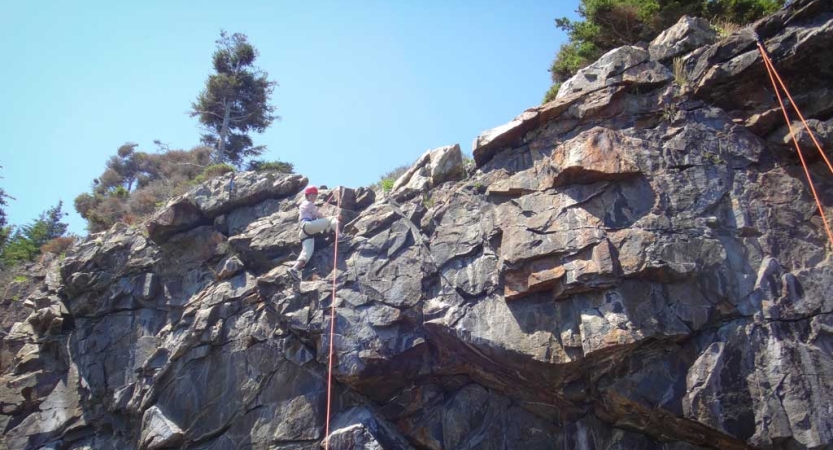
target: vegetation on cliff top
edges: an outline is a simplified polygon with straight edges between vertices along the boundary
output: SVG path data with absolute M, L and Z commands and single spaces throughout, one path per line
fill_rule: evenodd
M 736 24 L 746 24 L 776 11 L 785 4 L 785 0 L 581 0 L 577 12 L 582 20 L 573 20 L 563 17 L 555 20 L 556 26 L 567 33 L 569 40 L 560 47 L 549 69 L 553 84 L 544 97 L 544 103 L 555 98 L 560 84 L 613 48 L 651 41 L 663 31 L 675 23 L 684 15 L 704 17 L 715 23 Z
M 79 195 L 74 201 L 77 212 L 87 220 L 89 232 L 103 231 L 117 222 L 132 224 L 141 223 L 167 200 L 185 192 L 194 185 L 240 168 L 248 159 L 247 170 L 270 171 L 294 173 L 292 163 L 254 159 L 265 150 L 265 146 L 255 146 L 250 136 L 252 132 L 261 133 L 278 117 L 274 114 L 275 108 L 271 103 L 271 95 L 277 83 L 268 79 L 268 75 L 254 65 L 259 53 L 245 35 L 239 33 L 229 34 L 223 31 L 212 56 L 213 73 L 208 76 L 205 86 L 191 106 L 190 115 L 197 118 L 204 129 L 202 145 L 189 150 L 173 150 L 156 140 L 157 152 L 138 151 L 136 143 L 127 143 L 118 148 L 117 153 L 109 159 L 101 176 L 93 181 L 91 192 Z
M 139 224 L 169 199 L 186 191 L 198 183 L 245 166 L 247 170 L 294 173 L 294 164 L 281 161 L 266 161 L 256 158 L 265 150 L 265 146 L 254 146 L 250 134 L 264 132 L 277 118 L 270 97 L 278 83 L 268 79 L 268 74 L 254 65 L 259 53 L 245 35 L 239 33 L 229 34 L 222 31 L 212 57 L 213 72 L 209 76 L 202 91 L 191 105 L 190 115 L 197 118 L 204 129 L 202 144 L 190 150 L 171 149 L 157 139 L 155 151 L 141 151 L 138 144 L 130 142 L 124 144 L 106 161 L 104 172 L 93 181 L 90 191 L 79 195 L 74 200 L 74 208 L 87 222 L 87 230 L 92 233 L 106 230 L 117 222 Z M 15 200 L 0 187 L 0 270 L 35 259 L 44 252 L 62 254 L 78 236 L 66 236 L 67 225 L 61 221 L 65 214 L 62 201 L 28 224 L 17 226 L 8 225 L 5 212 L 7 200 Z
M 59 201 L 57 205 L 41 213 L 39 217 L 28 224 L 12 229 L 8 228 L 4 231 L 9 234 L 0 249 L 0 270 L 25 262 L 31 261 L 43 253 L 62 254 L 74 241 L 77 237 L 73 235 L 66 236 L 68 226 L 63 220 L 67 214 L 63 210 L 63 203 Z

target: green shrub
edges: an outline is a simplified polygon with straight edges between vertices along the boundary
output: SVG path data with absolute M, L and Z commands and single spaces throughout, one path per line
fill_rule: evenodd
M 28 281 L 28 277 L 24 275 L 16 275 L 12 280 L 12 282 L 17 283 L 24 283 Z
M 776 12 L 785 4 L 785 0 L 711 0 L 704 3 L 704 15 L 713 21 L 716 20 L 736 24 L 744 24 L 752 22 L 766 15 Z
M 76 240 L 76 236 L 61 236 L 53 239 L 44 244 L 41 248 L 41 253 L 51 253 L 57 255 L 63 254 L 74 244 Z
M 549 89 L 546 93 L 543 99 L 542 104 L 548 103 L 549 102 L 555 99 L 557 95 L 562 83 L 554 83 Z
M 91 232 L 103 231 L 109 229 L 114 224 L 122 219 L 129 211 L 128 207 L 123 199 L 116 197 L 106 197 L 102 201 L 96 205 L 95 209 L 89 211 L 87 215 L 83 216 L 88 222 L 88 227 Z
M 715 32 L 720 39 L 727 37 L 735 32 L 740 31 L 743 27 L 736 23 L 726 20 L 717 20 L 711 23 L 711 27 Z
M 370 187 L 377 189 L 380 189 L 385 192 L 391 191 L 396 180 L 411 168 L 409 165 L 403 165 L 395 168 L 381 176 L 378 182 Z
M 273 161 L 253 160 L 248 163 L 246 170 L 251 171 L 259 171 L 257 172 L 270 171 L 288 174 L 294 174 L 294 164 L 277 160 Z
M 229 164 L 223 163 L 219 164 L 214 164 L 206 167 L 202 173 L 202 175 L 209 179 L 217 177 L 235 171 L 235 167 Z
M 90 211 L 94 209 L 97 205 L 98 200 L 95 196 L 88 193 L 82 193 L 76 197 L 74 201 L 74 205 L 76 210 L 82 217 L 86 218 Z
M 390 192 L 392 189 L 395 182 L 395 179 L 391 178 L 382 179 L 379 183 L 380 188 L 385 192 Z
M 192 184 L 199 184 L 211 179 L 221 176 L 227 173 L 233 172 L 235 171 L 235 167 L 229 164 L 222 163 L 220 164 L 214 164 L 209 166 L 204 169 L 202 173 L 193 179 Z
M 0 250 L 0 265 L 7 267 L 11 267 L 21 263 L 32 261 L 41 254 L 41 247 L 55 239 L 64 235 L 69 226 L 61 220 L 68 214 L 62 212 L 63 202 L 59 201 L 57 205 L 40 214 L 39 218 L 30 223 L 16 228 L 14 234 L 10 236 Z
M 38 253 L 38 246 L 19 229 L 17 229 L 14 234 L 8 240 L 0 252 L 0 265 L 7 267 L 12 267 L 22 263 L 34 260 Z
M 119 185 L 113 189 L 112 194 L 113 196 L 125 199 L 129 196 L 130 192 L 128 191 L 126 187 Z
M 561 46 L 549 70 L 554 83 L 560 83 L 570 78 L 579 70 L 590 64 L 600 57 L 603 53 L 595 44 L 588 42 L 568 42 Z
M 435 200 L 431 196 L 427 194 L 423 196 L 423 198 L 422 202 L 423 206 L 429 209 L 433 207 L 435 203 Z
M 127 204 L 131 213 L 138 216 L 144 216 L 152 214 L 158 208 L 165 205 L 165 201 L 160 199 L 166 199 L 170 192 L 169 188 L 160 183 L 154 183 L 146 187 L 138 189 L 132 193 L 127 202 Z
M 75 208 L 87 222 L 87 231 L 98 232 L 109 228 L 116 222 L 139 222 L 156 209 L 157 205 L 165 204 L 167 200 L 188 191 L 194 186 L 190 182 L 196 177 L 208 172 L 206 179 L 227 169 L 209 168 L 213 149 L 206 147 L 197 147 L 191 150 L 170 150 L 163 146 L 163 152 L 151 153 L 138 151 L 135 143 L 129 143 L 119 147 L 116 155 L 108 159 L 105 170 L 93 183 L 90 192 L 79 195 L 75 200 Z
M 718 154 L 706 151 L 703 155 L 705 159 L 709 161 L 713 164 L 724 164 L 725 162 Z

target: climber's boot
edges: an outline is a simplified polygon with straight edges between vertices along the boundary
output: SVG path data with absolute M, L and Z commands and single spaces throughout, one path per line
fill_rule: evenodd
M 297 260 L 293 266 L 287 272 L 295 279 L 301 281 L 302 271 L 306 264 L 303 260 Z

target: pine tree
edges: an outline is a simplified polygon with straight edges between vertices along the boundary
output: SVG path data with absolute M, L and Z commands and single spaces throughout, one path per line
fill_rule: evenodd
M 2 249 L 11 233 L 11 228 L 7 226 L 7 218 L 5 208 L 8 204 L 6 199 L 14 199 L 10 196 L 9 196 L 3 188 L 0 188 L 0 249 Z
M 34 260 L 40 253 L 40 248 L 45 244 L 53 239 L 63 236 L 67 232 L 68 225 L 61 220 L 68 214 L 62 211 L 63 204 L 61 200 L 56 206 L 40 214 L 39 218 L 31 223 L 15 229 L 13 234 L 7 241 L 0 252 L 0 262 L 7 266 Z
M 268 80 L 268 74 L 253 65 L 259 53 L 249 42 L 245 35 L 238 33 L 230 35 L 223 31 L 217 43 L 217 49 L 213 55 L 213 67 L 215 72 L 208 77 L 205 88 L 191 106 L 191 116 L 199 118 L 200 123 L 209 131 L 202 136 L 203 143 L 216 149 L 215 161 L 221 163 L 228 162 L 240 167 L 244 159 L 260 155 L 265 150 L 265 146 L 254 146 L 249 134 L 253 132 L 262 133 L 278 117 L 274 115 L 275 108 L 269 102 L 276 83 Z

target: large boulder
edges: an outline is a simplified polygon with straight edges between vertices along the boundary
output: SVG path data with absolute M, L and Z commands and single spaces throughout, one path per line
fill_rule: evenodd
M 442 147 L 426 152 L 403 174 L 395 181 L 392 190 L 392 194 L 399 199 L 406 199 L 435 187 L 447 181 L 456 181 L 465 176 L 465 169 L 459 144 L 451 146 Z
M 230 238 L 229 244 L 240 256 L 244 262 L 255 267 L 266 267 L 287 258 L 292 251 L 299 251 L 300 245 L 300 240 L 298 236 L 298 224 L 297 210 L 287 212 L 280 212 L 251 223 L 244 231 Z
M 183 195 L 168 202 L 166 206 L 156 213 L 146 226 L 150 238 L 155 242 L 160 244 L 165 242 L 174 234 L 192 229 L 202 225 L 213 223 L 215 218 L 235 209 L 254 206 L 269 199 L 280 199 L 293 196 L 305 187 L 308 181 L 306 177 L 299 175 L 289 175 L 266 171 L 268 172 L 232 172 L 205 182 Z
M 664 61 L 684 53 L 691 51 L 715 41 L 717 34 L 711 27 L 709 23 L 706 19 L 687 16 L 683 16 L 675 25 L 659 34 L 649 45 L 648 50 L 651 60 L 660 61 Z
M 177 445 L 182 441 L 183 435 L 182 430 L 174 423 L 165 416 L 155 405 L 145 411 L 142 422 L 143 434 L 141 438 L 141 449 L 154 450 Z
M 333 419 L 332 428 L 326 447 L 335 450 L 395 450 L 411 450 L 412 448 L 407 441 L 393 426 L 364 407 L 358 407 L 343 412 Z
M 578 71 L 574 76 L 563 83 L 559 89 L 556 99 L 561 99 L 574 94 L 591 92 L 609 86 L 619 84 L 630 84 L 648 87 L 665 83 L 673 79 L 673 75 L 665 66 L 650 60 L 648 51 L 642 48 L 633 46 L 626 46 L 611 50 L 591 65 Z
M 214 178 L 202 184 L 188 193 L 188 196 L 206 217 L 212 218 L 237 208 L 254 205 L 268 199 L 281 199 L 295 195 L 307 185 L 308 181 L 305 176 L 294 174 L 286 174 L 267 171 L 263 172 L 234 172 Z
M 172 200 L 161 210 L 155 213 L 151 220 L 147 222 L 146 227 L 149 236 L 154 242 L 163 243 L 174 234 L 188 230 L 205 224 L 209 224 L 211 220 L 206 217 L 187 195 Z

